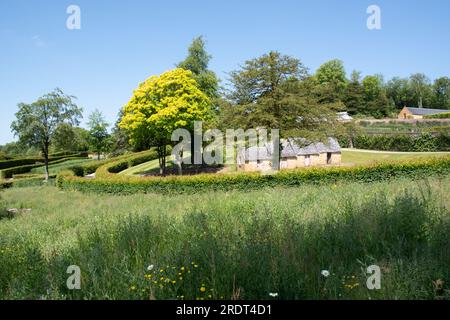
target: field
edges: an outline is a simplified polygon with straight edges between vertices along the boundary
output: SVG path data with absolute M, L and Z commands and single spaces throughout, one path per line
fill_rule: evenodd
M 450 298 L 450 249 L 448 238 L 450 230 L 450 177 L 414 181 L 403 179 L 365 184 L 353 183 L 283 188 L 268 188 L 245 193 L 237 191 L 170 196 L 164 195 L 150 195 L 113 196 L 61 191 L 53 187 L 13 188 L 2 192 L 2 207 L 19 209 L 16 216 L 0 219 L 0 299 L 272 299 L 276 293 L 279 299 L 425 299 Z M 69 292 L 66 287 L 66 268 L 71 265 L 79 265 L 82 272 L 82 290 Z M 366 289 L 366 267 L 373 264 L 380 265 L 382 272 L 381 290 Z M 321 275 L 322 269 L 331 272 L 328 277 Z

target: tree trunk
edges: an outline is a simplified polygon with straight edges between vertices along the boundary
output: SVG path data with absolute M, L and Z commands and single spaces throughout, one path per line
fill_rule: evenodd
M 101 152 L 99 150 L 97 156 L 98 154 L 98 160 L 100 160 L 101 156 Z
M 46 142 L 44 148 L 43 152 L 44 154 L 45 172 L 45 181 L 48 181 L 49 179 L 49 153 L 48 148 L 49 150 L 49 144 L 47 143 Z
M 160 170 L 160 174 L 161 176 L 165 176 L 166 160 L 166 146 L 165 144 L 163 145 L 158 146 L 158 154 Z
M 184 153 L 182 149 L 180 157 L 180 161 L 178 163 L 178 172 L 181 177 L 183 173 L 183 159 Z

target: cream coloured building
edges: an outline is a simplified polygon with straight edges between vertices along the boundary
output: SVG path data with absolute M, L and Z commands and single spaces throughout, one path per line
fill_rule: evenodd
M 338 165 L 341 163 L 341 149 L 338 142 L 333 138 L 329 138 L 327 143 L 320 142 L 307 144 L 304 139 L 289 139 L 282 141 L 280 160 L 280 170 L 315 166 Z M 267 143 L 261 147 L 252 147 L 241 150 L 238 154 L 237 160 L 238 170 L 248 172 L 259 171 L 264 172 L 272 170 L 273 156 L 273 143 Z M 299 141 L 302 146 L 299 146 Z

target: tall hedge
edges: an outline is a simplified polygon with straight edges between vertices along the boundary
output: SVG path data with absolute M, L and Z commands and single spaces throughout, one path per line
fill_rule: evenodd
M 398 177 L 420 177 L 441 174 L 448 174 L 450 170 L 450 157 L 445 157 L 410 161 L 391 162 L 354 167 L 332 167 L 300 169 L 282 171 L 271 175 L 265 175 L 258 173 L 208 174 L 192 176 L 146 177 L 125 176 L 106 173 L 105 168 L 102 174 L 94 179 L 84 179 L 76 176 L 70 171 L 62 172 L 57 178 L 57 186 L 64 190 L 75 190 L 87 192 L 119 194 L 148 193 L 162 193 L 166 194 L 183 193 L 193 193 L 214 190 L 227 190 L 236 189 L 241 190 L 258 189 L 263 187 L 290 186 L 308 183 L 333 183 L 341 181 L 362 182 L 373 182 Z

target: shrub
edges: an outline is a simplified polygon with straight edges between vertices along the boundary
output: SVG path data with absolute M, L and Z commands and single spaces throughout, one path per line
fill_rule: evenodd
M 396 177 L 417 177 L 448 173 L 450 166 L 450 156 L 441 158 L 425 159 L 411 161 L 391 162 L 354 167 L 339 167 L 299 169 L 282 171 L 272 175 L 264 175 L 257 173 L 211 174 L 202 174 L 194 176 L 145 177 L 139 177 L 116 175 L 107 172 L 107 167 L 100 168 L 97 172 L 101 173 L 94 179 L 81 179 L 77 177 L 70 171 L 66 171 L 57 176 L 57 186 L 63 189 L 102 193 L 125 194 L 131 194 L 140 192 L 147 193 L 194 193 L 209 190 L 247 190 L 278 186 L 292 186 L 304 184 L 334 183 L 340 181 L 347 182 L 370 182 L 390 179 Z

